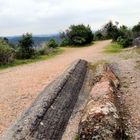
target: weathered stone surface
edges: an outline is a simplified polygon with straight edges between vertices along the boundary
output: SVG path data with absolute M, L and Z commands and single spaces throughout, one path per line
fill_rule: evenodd
M 101 79 L 94 85 L 90 94 L 91 98 L 88 103 L 85 109 L 85 113 L 84 113 L 83 117 L 79 126 L 79 139 L 82 140 L 121 140 L 123 136 L 121 122 L 120 116 L 117 103 L 117 99 L 116 90 L 119 84 L 119 81 L 112 71 L 109 65 L 105 65 L 102 72 L 101 77 Z
M 133 45 L 137 47 L 140 47 L 140 37 L 138 37 L 133 41 Z
M 78 99 L 71 116 L 69 120 L 68 124 L 66 128 L 62 138 L 61 140 L 76 140 L 76 137 L 78 133 L 78 127 L 80 122 L 83 115 L 84 110 L 86 105 L 88 101 L 90 96 L 89 95 L 91 94 L 89 94 L 92 88 L 93 84 L 94 77 L 94 73 L 93 70 L 88 67 L 84 82 L 81 90 L 79 94 L 79 95 Z
M 8 140 L 57 140 L 61 139 L 63 133 L 70 117 L 76 102 L 84 80 L 86 74 L 87 68 L 87 62 L 83 60 L 78 60 L 61 76 L 47 87 L 45 89 L 37 98 L 31 106 L 18 120 L 8 131 L 3 139 Z

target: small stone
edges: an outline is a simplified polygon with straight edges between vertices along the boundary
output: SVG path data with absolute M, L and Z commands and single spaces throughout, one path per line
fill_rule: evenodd
M 131 81 L 131 83 L 135 83 L 135 81 Z
M 40 122 L 40 125 L 44 126 L 43 122 Z

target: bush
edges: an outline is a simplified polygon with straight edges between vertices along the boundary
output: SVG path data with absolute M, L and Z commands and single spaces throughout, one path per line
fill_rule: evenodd
M 67 38 L 63 38 L 61 42 L 60 46 L 68 46 L 69 44 L 69 40 Z
M 81 45 L 79 46 L 84 45 L 91 43 L 93 40 L 93 34 L 90 27 L 89 26 L 85 26 L 82 24 L 80 25 L 71 25 L 68 30 L 67 30 L 60 35 L 63 41 L 68 41 L 66 42 L 70 44 L 67 45 L 78 45 L 76 46 Z
M 1 39 L 0 40 L 0 65 L 12 63 L 15 59 L 15 53 L 14 49 L 10 47 L 8 43 Z
M 26 33 L 28 34 L 23 35 L 20 41 L 19 42 L 18 46 L 19 46 L 16 52 L 17 52 L 17 56 L 16 54 L 17 58 L 22 59 L 28 59 L 34 56 L 35 56 L 35 51 L 33 47 L 33 43 L 32 34 Z
M 132 44 L 132 39 L 130 38 L 126 38 L 118 37 L 117 42 L 121 45 L 123 45 L 121 46 L 125 48 L 131 46 Z
M 103 32 L 98 31 L 96 32 L 95 33 L 94 39 L 97 40 L 103 40 L 104 38 L 103 34 L 101 33 Z
M 46 46 L 38 49 L 37 50 L 37 54 L 40 55 L 47 55 L 53 51 L 54 49 L 53 48 L 49 48 Z
M 49 40 L 49 42 L 47 44 L 48 48 L 57 48 L 58 46 L 58 45 L 54 39 L 53 39 Z
M 140 22 L 132 28 L 133 36 L 135 38 L 139 37 L 140 35 Z

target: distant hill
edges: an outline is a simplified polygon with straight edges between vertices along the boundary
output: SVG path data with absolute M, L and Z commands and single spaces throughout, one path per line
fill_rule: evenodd
M 61 39 L 58 34 L 54 35 L 45 35 L 47 36 L 44 35 L 40 36 L 42 35 L 34 36 L 33 35 L 34 46 L 36 47 L 40 47 L 42 43 L 47 42 L 51 39 L 53 38 L 54 39 L 59 43 L 60 43 Z M 11 37 L 5 37 L 8 38 L 10 44 L 11 43 L 15 45 L 16 45 L 21 38 L 21 36 L 13 36 Z

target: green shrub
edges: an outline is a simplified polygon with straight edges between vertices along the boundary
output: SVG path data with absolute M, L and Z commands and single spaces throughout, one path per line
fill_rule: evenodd
M 63 38 L 61 42 L 60 46 L 68 46 L 69 44 L 69 40 L 67 38 Z
M 132 44 L 132 39 L 130 38 L 126 38 L 118 37 L 117 42 L 125 48 L 131 46 Z
M 40 55 L 47 55 L 53 51 L 55 49 L 53 48 L 48 48 L 46 45 L 45 47 L 39 48 L 37 50 L 37 54 Z
M 103 32 L 98 31 L 96 32 L 95 33 L 94 39 L 97 40 L 103 40 L 104 38 L 103 34 L 101 33 Z
M 82 24 L 80 25 L 72 25 L 64 32 L 60 34 L 60 36 L 62 39 L 63 40 L 68 40 L 66 41 L 70 44 L 67 45 L 75 45 L 79 46 L 88 44 L 92 42 L 93 40 L 93 34 L 91 28 L 88 26 L 86 26 Z
M 15 59 L 15 53 L 14 49 L 10 47 L 8 43 L 1 39 L 0 40 L 0 65 L 8 64 L 12 63 Z
M 33 57 L 34 55 L 35 57 L 35 51 L 33 47 L 33 43 L 32 34 L 26 33 L 27 34 L 23 35 L 19 42 L 18 46 L 19 46 L 18 50 L 17 51 L 17 56 L 16 54 L 17 58 L 22 59 L 29 59 Z
M 58 46 L 58 45 L 54 39 L 53 39 L 49 40 L 49 42 L 47 44 L 48 48 L 57 48 Z
M 140 35 L 140 22 L 132 28 L 133 36 L 135 38 L 139 37 Z
M 81 45 L 85 44 L 86 40 L 84 37 L 78 37 L 78 36 L 73 39 L 73 40 L 75 43 L 75 45 Z

